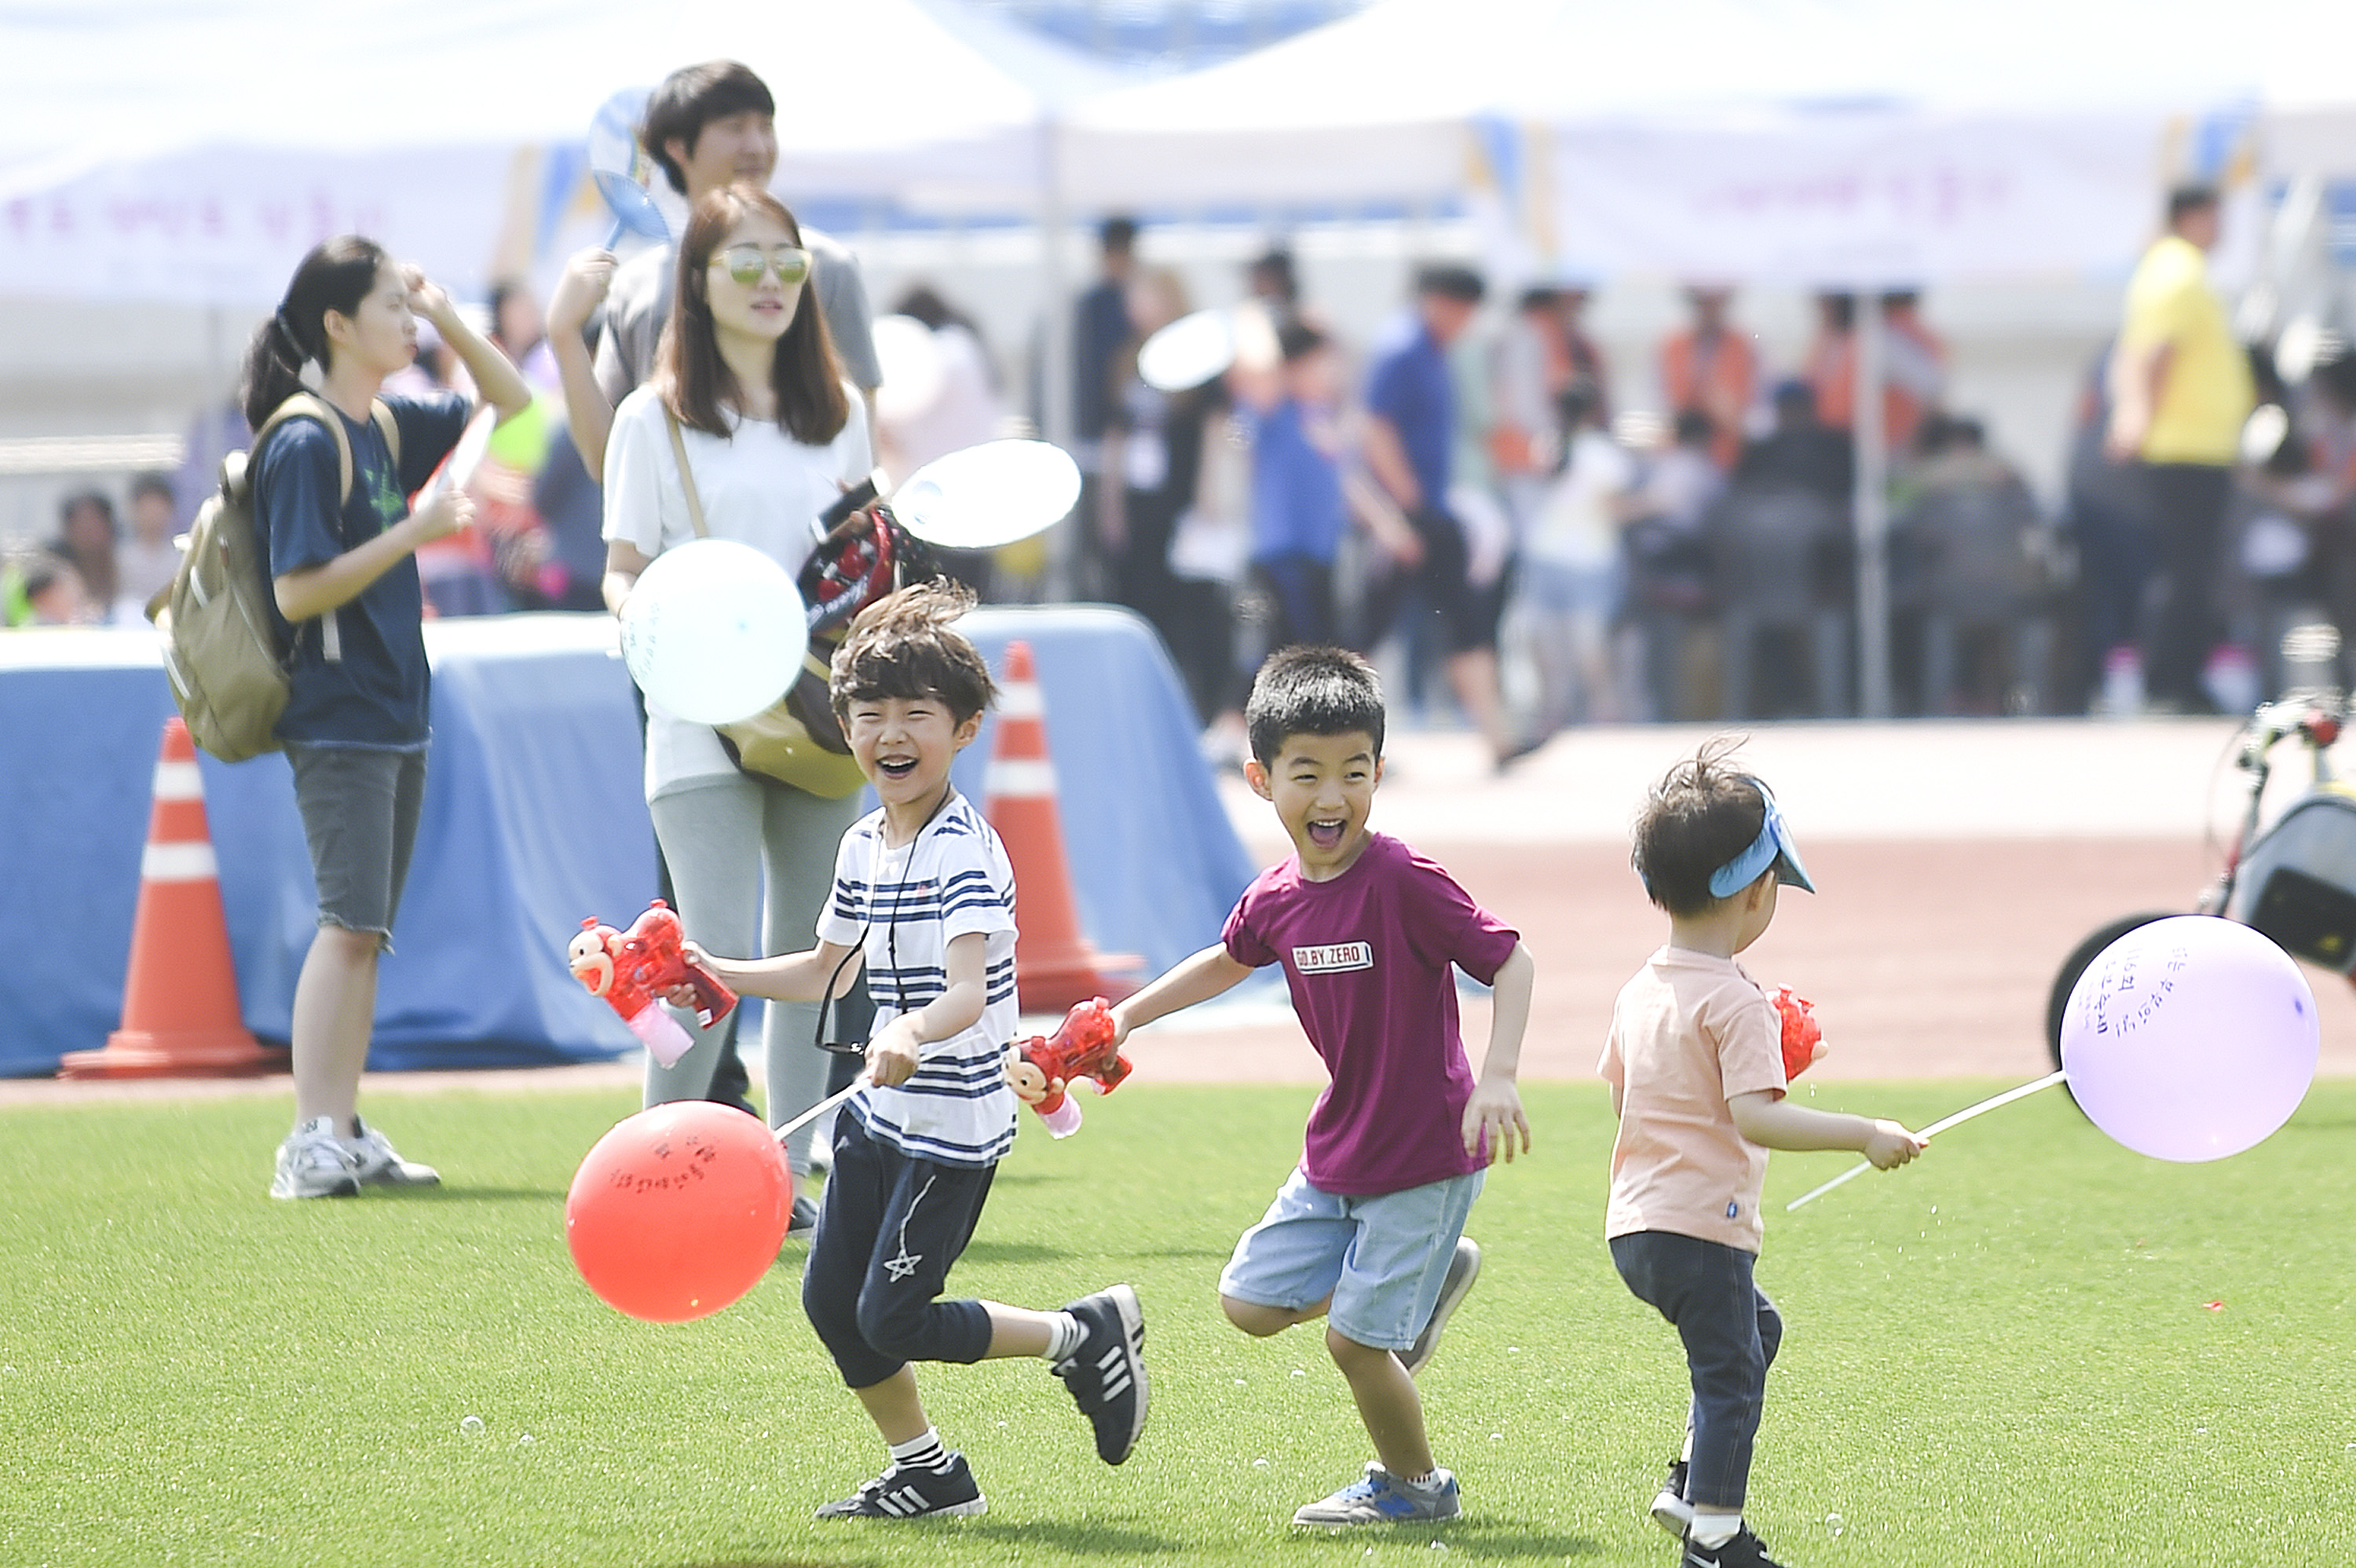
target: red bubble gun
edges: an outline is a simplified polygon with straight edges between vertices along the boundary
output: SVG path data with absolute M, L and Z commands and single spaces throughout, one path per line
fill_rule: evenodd
M 1815 1059 L 1822 1039 L 1821 1029 L 1814 1017 L 1810 1001 L 1794 994 L 1788 986 L 1779 986 L 1772 999 L 1781 1021 L 1781 1051 L 1787 1082 L 1800 1074 Z
M 587 917 L 567 948 L 570 970 L 593 995 L 604 997 L 660 1065 L 671 1067 L 693 1043 L 691 1038 L 659 1005 L 661 997 L 673 987 L 685 984 L 693 990 L 699 1022 L 707 1029 L 736 1006 L 737 996 L 708 972 L 684 958 L 681 923 L 662 900 L 655 900 L 626 933 Z
M 1031 1037 L 1008 1047 L 1004 1059 L 1007 1076 L 1016 1093 L 1040 1114 L 1052 1135 L 1060 1138 L 1076 1131 L 1082 1120 L 1078 1106 L 1056 1082 L 1070 1085 L 1082 1078 L 1094 1079 L 1099 1093 L 1108 1093 L 1130 1076 L 1133 1065 L 1113 1047 L 1113 1025 L 1108 1003 L 1100 996 L 1075 1005 L 1051 1038 Z

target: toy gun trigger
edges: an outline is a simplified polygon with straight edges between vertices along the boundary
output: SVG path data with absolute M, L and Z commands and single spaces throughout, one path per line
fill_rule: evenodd
M 700 965 L 683 964 L 687 981 L 694 993 L 696 1010 L 701 1026 L 708 1029 L 728 1015 L 740 1000 L 736 994 Z

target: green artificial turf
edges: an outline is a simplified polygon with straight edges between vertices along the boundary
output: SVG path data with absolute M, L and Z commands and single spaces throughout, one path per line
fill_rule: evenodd
M 615 1314 L 581 1285 L 561 1240 L 562 1192 L 582 1153 L 634 1103 L 609 1093 L 380 1095 L 370 1108 L 405 1149 L 444 1169 L 441 1190 L 288 1205 L 264 1197 L 270 1155 L 290 1115 L 275 1099 L 0 1110 L 0 1563 L 10 1564 L 530 1564 L 1395 1563 L 1450 1561 L 1668 1564 L 1675 1550 L 1644 1511 L 1683 1421 L 1683 1367 L 1670 1329 L 1625 1294 L 1600 1237 L 1611 1115 L 1598 1086 L 1530 1085 L 1537 1152 L 1494 1176 L 1472 1219 L 1488 1264 L 1422 1383 L 1436 1452 L 1462 1479 L 1466 1517 L 1448 1527 L 1295 1532 L 1291 1509 L 1351 1478 L 1370 1452 L 1314 1328 L 1257 1342 L 1229 1328 L 1214 1303 L 1217 1268 L 1296 1157 L 1309 1092 L 1137 1084 L 1088 1106 L 1083 1133 L 1059 1144 L 1026 1126 L 953 1285 L 1020 1304 L 1052 1305 L 1122 1278 L 1146 1301 L 1152 1416 L 1132 1460 L 1107 1470 L 1060 1386 L 1035 1360 L 921 1370 L 930 1410 L 991 1497 L 987 1517 L 917 1524 L 815 1523 L 809 1511 L 880 1468 L 881 1449 L 800 1315 L 798 1243 L 746 1300 L 699 1324 L 650 1326 Z M 2356 1513 L 2355 1265 L 2356 1083 L 2323 1082 L 2287 1128 L 2254 1152 L 2210 1166 L 2167 1166 L 2116 1147 L 2051 1093 L 1959 1128 L 1913 1168 L 1858 1181 L 1792 1216 L 1781 1203 L 1845 1167 L 1846 1156 L 1775 1157 L 1762 1281 L 1789 1323 L 1760 1438 L 1750 1518 L 1783 1562 L 1808 1565 L 2228 1564 L 2329 1559 Z M 1999 1084 L 1819 1085 L 1809 1103 L 1928 1122 Z

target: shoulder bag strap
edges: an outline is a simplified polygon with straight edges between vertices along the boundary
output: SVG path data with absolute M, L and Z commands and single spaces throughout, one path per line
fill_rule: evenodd
M 394 482 L 398 483 L 398 470 L 401 460 L 401 441 L 398 424 L 394 412 L 387 402 L 380 398 L 371 400 L 370 413 L 385 442 L 396 470 Z
M 330 435 L 337 451 L 339 479 L 339 504 L 348 499 L 354 482 L 353 459 L 349 443 L 337 412 L 315 394 L 306 391 L 293 394 L 268 416 L 255 434 L 250 450 L 258 456 L 265 437 L 282 423 L 293 418 L 308 418 L 321 424 Z
M 348 503 L 354 485 L 354 462 L 350 444 L 338 412 L 315 394 L 305 391 L 292 395 L 269 416 L 255 435 L 252 451 L 258 455 L 264 437 L 284 421 L 294 418 L 309 418 L 323 425 L 333 438 L 337 453 L 339 478 L 339 507 Z M 330 610 L 316 618 L 321 629 L 323 656 L 331 662 L 341 659 L 339 610 Z M 397 436 L 392 433 L 391 410 L 380 400 L 372 401 L 372 414 L 385 430 L 398 464 Z M 299 638 L 300 624 L 294 628 Z
M 666 404 L 664 416 L 681 481 L 684 496 L 691 522 L 699 539 L 709 535 L 683 437 L 681 426 L 677 415 Z

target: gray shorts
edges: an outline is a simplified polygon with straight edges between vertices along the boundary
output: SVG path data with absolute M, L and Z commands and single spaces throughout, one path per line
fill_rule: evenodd
M 365 747 L 292 743 L 287 746 L 298 807 L 303 819 L 318 895 L 318 924 L 378 934 L 386 952 L 418 830 L 426 772 L 426 753 Z

